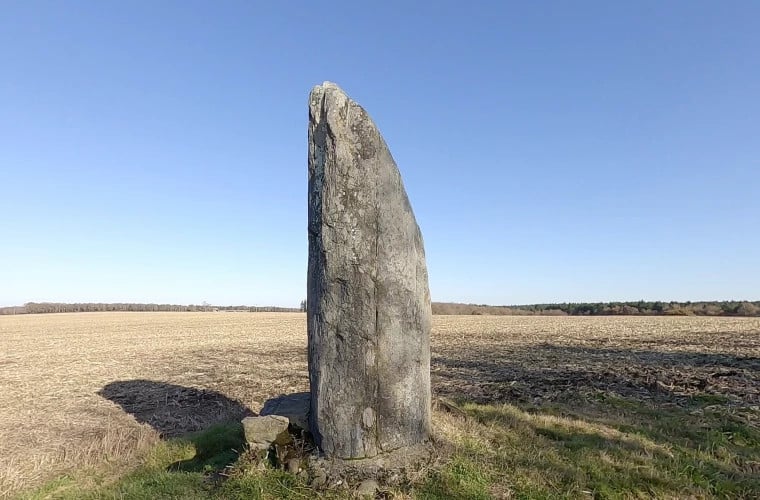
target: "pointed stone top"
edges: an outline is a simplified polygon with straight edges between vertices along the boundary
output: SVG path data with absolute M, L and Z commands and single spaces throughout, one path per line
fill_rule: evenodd
M 340 86 L 333 82 L 328 81 L 324 81 L 321 85 L 315 85 L 314 90 L 320 89 L 321 90 L 325 90 L 329 88 L 334 89 L 340 90 L 342 93 L 343 91 L 340 87 Z
M 314 86 L 309 96 L 309 101 L 310 115 L 315 123 L 319 123 L 323 119 L 333 114 L 335 110 L 350 107 L 362 108 L 357 103 L 350 98 L 342 88 L 333 82 L 326 81 L 319 85 Z M 329 121 L 336 121 L 338 117 L 333 117 L 332 119 L 328 118 Z
M 340 86 L 332 82 L 326 81 L 321 84 L 322 85 L 317 85 L 312 88 L 310 96 L 312 101 L 316 98 L 319 99 L 323 96 L 329 93 L 331 94 L 335 94 L 341 98 L 341 100 L 350 99 Z

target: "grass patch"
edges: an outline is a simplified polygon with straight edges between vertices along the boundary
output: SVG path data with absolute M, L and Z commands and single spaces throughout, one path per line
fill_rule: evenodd
M 154 446 L 136 469 L 119 478 L 81 477 L 68 476 L 51 482 L 26 497 L 30 499 L 100 499 L 104 498 L 137 499 L 151 498 L 182 499 L 209 498 L 213 493 L 213 484 L 210 478 L 236 461 L 244 443 L 242 427 L 238 422 L 213 427 L 204 432 L 177 439 L 160 442 Z
M 460 455 L 454 457 L 451 463 L 447 465 L 441 470 L 433 472 L 421 486 L 417 488 L 416 497 L 422 499 L 467 498 L 472 499 L 488 499 L 492 497 L 489 489 L 492 480 L 481 465 L 465 456 Z
M 168 469 L 175 472 L 210 472 L 219 471 L 234 463 L 245 446 L 245 441 L 242 424 L 236 423 L 215 426 L 204 432 L 193 435 L 187 439 L 195 447 L 195 452 L 192 458 L 180 460 L 170 465 Z
M 634 401 L 610 401 L 587 410 L 594 418 L 585 417 L 569 408 L 549 408 L 545 413 L 533 407 L 529 413 L 515 406 L 465 405 L 465 409 L 473 419 L 469 433 L 480 439 L 460 439 L 457 454 L 465 454 L 477 465 L 479 473 L 518 498 L 556 498 L 589 495 L 599 498 L 643 497 L 714 497 L 753 498 L 760 494 L 760 445 L 758 429 L 718 409 L 697 412 L 693 406 L 680 409 L 655 409 Z
M 656 413 L 646 404 L 609 399 L 589 410 L 596 418 L 584 418 L 571 409 L 556 407 L 523 409 L 509 405 L 464 404 L 467 419 L 437 412 L 434 418 L 441 439 L 447 440 L 453 452 L 441 466 L 433 469 L 417 483 L 386 490 L 388 498 L 450 499 L 529 498 L 631 498 L 635 497 L 756 498 L 760 490 L 760 437 L 756 428 L 731 419 L 719 409 L 690 406 Z M 138 468 L 116 480 L 79 481 L 68 476 L 49 483 L 28 498 L 113 499 L 273 499 L 350 498 L 350 489 L 324 492 L 311 490 L 304 479 L 251 461 L 242 450 L 243 437 L 239 423 L 215 427 L 201 434 L 158 443 Z
M 291 474 L 254 461 L 244 453 L 244 437 L 242 427 L 238 422 L 213 427 L 203 432 L 158 443 L 148 454 L 137 468 L 119 477 L 109 479 L 85 477 L 85 470 L 78 476 L 64 476 L 48 483 L 25 497 L 30 500 L 53 499 L 72 500 L 119 499 L 123 500 L 164 499 L 241 499 L 305 499 L 314 498 L 316 492 L 307 487 L 304 481 Z M 328 494 L 328 498 L 336 495 Z

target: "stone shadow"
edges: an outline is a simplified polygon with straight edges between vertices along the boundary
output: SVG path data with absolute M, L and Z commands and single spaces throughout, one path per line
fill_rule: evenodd
M 162 438 L 170 438 L 205 430 L 217 424 L 239 422 L 242 418 L 256 414 L 241 403 L 215 391 L 182 386 L 163 382 L 141 379 L 134 380 L 114 381 L 105 386 L 96 394 L 117 404 L 126 412 L 132 415 L 138 422 L 148 424 L 156 430 Z

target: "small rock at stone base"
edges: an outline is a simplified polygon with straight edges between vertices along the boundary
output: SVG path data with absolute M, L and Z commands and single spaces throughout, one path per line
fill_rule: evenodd
M 292 458 L 287 461 L 286 465 L 286 469 L 289 473 L 296 474 L 299 472 L 300 468 L 300 460 L 297 458 Z
M 321 469 L 317 469 L 314 474 L 309 484 L 312 488 L 317 488 L 321 487 L 327 483 L 327 476 L 325 472 Z
M 379 485 L 375 480 L 371 479 L 367 479 L 362 481 L 357 488 L 357 495 L 360 497 L 370 497 L 374 498 L 376 493 L 379 489 Z
M 267 449 L 273 444 L 285 445 L 291 442 L 292 438 L 288 432 L 289 421 L 286 417 L 274 415 L 267 416 L 247 417 L 242 420 L 245 438 L 251 448 L 260 449 Z

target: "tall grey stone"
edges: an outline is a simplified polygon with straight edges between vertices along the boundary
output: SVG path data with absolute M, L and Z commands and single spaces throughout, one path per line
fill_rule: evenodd
M 309 189 L 308 218 L 309 248 L 307 309 L 311 403 L 310 426 L 319 446 L 329 456 L 348 459 L 369 457 L 426 441 L 430 431 L 430 346 L 431 306 L 423 241 L 397 167 L 382 136 L 365 110 L 333 83 L 326 82 L 311 90 L 309 106 Z

